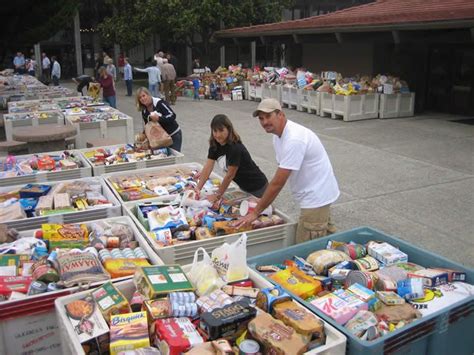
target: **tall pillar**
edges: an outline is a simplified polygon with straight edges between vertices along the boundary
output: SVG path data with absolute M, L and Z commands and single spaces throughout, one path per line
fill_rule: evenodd
M 256 41 L 252 41 L 250 45 L 251 47 L 251 66 L 252 68 L 255 67 L 256 63 Z
M 224 45 L 220 47 L 220 66 L 224 67 L 226 66 L 225 59 L 225 47 Z
M 283 42 L 283 44 L 281 44 L 281 50 L 280 65 L 281 67 L 285 67 L 286 65 L 286 46 Z
M 42 62 L 40 44 L 38 43 L 34 45 L 34 50 L 35 60 L 37 64 L 37 67 L 35 71 L 37 79 L 41 78 L 42 74 Z
M 81 41 L 80 26 L 79 11 L 76 11 L 76 13 L 74 17 L 74 36 L 75 46 L 76 62 L 77 74 L 78 76 L 83 74 L 82 54 Z
M 186 71 L 187 75 L 193 74 L 192 73 L 192 48 L 189 46 L 187 46 L 186 49 Z

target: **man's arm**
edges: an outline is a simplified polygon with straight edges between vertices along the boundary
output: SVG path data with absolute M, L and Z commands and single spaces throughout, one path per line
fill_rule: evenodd
M 254 211 L 244 217 L 239 219 L 235 222 L 233 224 L 234 227 L 240 227 L 248 225 L 252 222 L 257 219 L 261 212 L 266 208 L 273 202 L 280 192 L 286 183 L 292 171 L 292 170 L 282 168 L 278 168 L 274 176 L 266 189 L 264 194 L 258 203 Z

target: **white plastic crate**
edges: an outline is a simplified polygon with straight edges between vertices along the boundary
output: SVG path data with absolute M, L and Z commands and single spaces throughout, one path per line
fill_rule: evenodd
M 120 180 L 136 176 L 152 175 L 158 173 L 168 172 L 172 175 L 177 172 L 181 169 L 192 170 L 196 170 L 201 171 L 203 167 L 201 164 L 192 162 L 194 163 L 186 163 L 171 165 L 157 167 L 144 169 L 136 170 L 132 172 L 121 172 L 106 174 L 102 176 L 109 187 L 112 190 L 116 197 L 120 202 L 122 204 L 129 201 L 124 201 L 122 197 L 119 193 L 115 188 L 113 182 L 117 180 Z M 211 173 L 210 178 L 213 179 L 217 178 L 222 181 L 222 177 L 215 173 Z M 229 191 L 239 187 L 233 182 L 231 182 L 228 188 Z M 148 199 L 138 200 L 131 201 L 129 202 L 148 201 L 154 199 L 153 197 Z
M 102 176 L 100 175 L 123 171 L 134 170 L 157 167 L 161 166 L 172 165 L 180 162 L 184 156 L 183 154 L 171 148 L 170 150 L 171 155 L 167 157 L 163 158 L 155 158 L 148 160 L 133 162 L 127 162 L 111 165 L 101 165 L 95 166 L 86 155 L 87 152 L 92 152 L 97 149 L 103 148 L 108 149 L 118 148 L 124 145 L 112 145 L 108 146 L 89 148 L 79 150 L 82 157 L 92 169 L 93 176 Z
M 244 99 L 246 100 L 250 100 L 249 96 L 250 92 L 250 81 L 246 80 L 243 81 L 244 95 Z
M 122 215 L 122 208 L 120 203 L 112 192 L 108 187 L 103 179 L 98 177 L 91 177 L 87 178 L 76 179 L 61 181 L 64 182 L 82 181 L 89 182 L 99 182 L 102 187 L 102 193 L 113 206 L 96 207 L 88 210 L 71 212 L 46 216 L 41 216 L 8 221 L 2 222 L 11 228 L 15 228 L 19 231 L 23 231 L 41 227 L 41 224 L 48 223 L 76 223 L 98 219 L 110 218 Z M 0 188 L 0 192 L 3 193 L 18 190 L 25 185 L 5 187 Z M 42 184 L 53 186 L 61 182 L 42 182 Z
M 257 101 L 261 101 L 262 99 L 262 86 L 258 83 L 250 83 L 249 86 L 249 100 Z
M 304 90 L 303 88 L 301 95 L 302 95 L 301 100 L 301 108 L 309 113 L 313 113 L 319 115 L 320 109 L 320 93 L 316 91 L 310 90 Z
M 267 83 L 263 83 L 262 86 L 262 99 L 266 99 L 271 98 L 271 94 L 270 89 L 271 85 Z
M 203 240 L 190 241 L 176 245 L 165 247 L 159 247 L 149 235 L 149 233 L 146 229 L 140 222 L 137 216 L 136 204 L 142 202 L 128 202 L 123 205 L 124 215 L 128 215 L 134 222 L 160 258 L 167 264 L 177 264 L 184 265 L 192 262 L 195 250 L 199 247 L 205 248 L 208 253 L 225 242 L 229 243 L 233 242 L 239 238 L 242 233 L 235 233 Z M 275 209 L 274 213 L 281 217 L 285 222 L 285 224 L 248 231 L 247 249 L 248 257 L 257 255 L 289 246 L 295 244 L 296 224 L 289 216 Z M 161 198 L 146 200 L 146 202 L 154 202 L 167 203 Z
M 65 312 L 65 306 L 71 302 L 78 299 L 84 298 L 89 292 L 85 291 L 56 299 L 55 304 L 62 346 L 62 354 L 67 355 L 82 355 L 84 352 L 75 332 Z M 339 331 L 323 320 L 326 336 L 326 344 L 304 354 L 311 355 L 345 355 L 347 338 Z M 274 287 L 271 283 L 262 277 L 257 273 L 249 268 L 249 278 L 257 288 L 262 288 Z M 133 280 L 123 281 L 115 284 L 117 287 L 127 299 L 131 299 L 135 290 Z M 189 272 L 192 266 L 188 265 L 183 267 L 183 272 Z
M 71 124 L 75 126 L 77 130 L 76 143 L 76 148 L 85 148 L 88 141 L 100 139 L 112 139 L 117 140 L 122 143 L 133 142 L 134 140 L 133 118 L 128 116 L 125 118 L 114 120 L 104 120 L 96 122 L 73 122 L 69 116 L 66 116 L 66 120 Z
M 13 140 L 13 129 L 16 127 L 34 126 L 38 126 L 41 124 L 50 124 L 65 125 L 65 120 L 64 115 L 59 111 L 43 111 L 43 113 L 50 116 L 46 118 L 30 117 L 32 118 L 21 118 L 26 116 L 28 113 L 6 114 L 4 115 L 4 119 L 5 135 L 7 140 Z
M 379 118 L 385 118 L 411 117 L 414 115 L 415 93 L 398 93 L 396 94 L 381 94 L 380 97 Z
M 327 116 L 332 117 L 334 108 L 333 99 L 333 94 L 325 92 L 321 92 L 320 95 L 320 116 L 324 117 Z
M 28 350 L 34 350 L 33 353 L 49 355 L 54 354 L 61 354 L 61 345 L 60 332 L 54 306 L 55 300 L 62 296 L 73 294 L 81 290 L 78 286 L 66 289 L 29 296 L 25 299 L 1 302 L 0 305 L 0 354 L 23 354 Z M 134 235 L 140 246 L 147 254 L 152 265 L 163 265 L 162 260 L 155 254 L 129 217 L 122 216 L 105 219 L 106 222 L 126 222 L 132 229 Z M 19 236 L 33 236 L 34 230 L 21 232 Z M 113 279 L 112 282 L 118 282 L 133 278 L 131 276 Z M 105 282 L 98 282 L 91 285 L 93 287 L 99 286 Z M 97 221 L 87 221 L 87 225 Z
M 3 187 L 17 185 L 32 183 L 39 183 L 55 181 L 79 179 L 92 176 L 92 170 L 86 159 L 76 150 L 69 151 L 74 154 L 82 163 L 83 167 L 74 169 L 70 169 L 59 171 L 51 171 L 39 172 L 35 174 L 4 178 L 0 179 L 0 187 Z M 18 159 L 27 159 L 38 154 L 29 154 L 25 155 L 19 155 L 15 157 Z M 63 151 L 57 151 L 55 152 L 49 152 L 41 153 L 41 155 L 59 155 L 63 153 Z M 5 158 L 0 158 L 0 164 L 2 164 Z
M 348 96 L 323 93 L 321 97 L 321 115 L 330 114 L 332 119 L 341 118 L 345 121 L 353 121 L 377 118 L 379 110 L 379 94 L 352 95 Z M 332 111 L 329 107 L 329 95 L 331 95 L 332 103 Z
M 290 103 L 290 87 L 286 86 L 282 85 L 284 86 L 281 86 L 281 102 L 283 106 L 289 107 Z
M 281 93 L 282 97 L 281 101 L 283 106 L 301 111 L 302 110 L 301 105 L 302 94 L 302 90 L 295 87 L 283 86 L 281 88 Z
M 275 85 L 270 85 L 270 97 L 276 100 L 281 103 L 282 99 L 282 86 L 279 84 L 273 84 Z

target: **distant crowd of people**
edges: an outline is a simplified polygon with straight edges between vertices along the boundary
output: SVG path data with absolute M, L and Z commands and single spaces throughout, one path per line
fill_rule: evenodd
M 59 81 L 61 77 L 61 66 L 58 61 L 56 56 L 52 56 L 50 60 L 44 51 L 41 55 L 41 65 L 42 73 L 41 80 L 44 84 L 48 85 L 52 82 L 54 86 L 59 86 Z M 25 55 L 19 50 L 13 60 L 13 68 L 15 73 L 20 74 L 29 74 L 27 75 L 35 76 L 38 68 L 38 64 L 31 53 L 30 58 L 25 58 Z

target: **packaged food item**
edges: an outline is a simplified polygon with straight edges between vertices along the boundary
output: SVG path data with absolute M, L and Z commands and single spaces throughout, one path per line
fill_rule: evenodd
M 238 337 L 244 330 L 248 322 L 255 317 L 257 312 L 255 308 L 247 305 L 247 303 L 243 301 L 238 301 L 224 307 L 215 309 L 213 311 L 207 312 L 201 314 L 200 329 L 204 332 L 208 339 L 214 340 L 221 338 L 231 338 Z
M 314 334 L 324 334 L 324 322 L 315 315 L 311 313 L 293 301 L 287 301 L 285 302 L 279 303 L 273 306 L 273 314 L 276 319 L 280 319 L 284 323 L 294 329 L 299 333 L 303 335 L 311 336 Z
M 323 275 L 327 276 L 330 268 L 343 261 L 350 261 L 352 260 L 348 255 L 341 251 L 335 250 L 319 250 L 312 253 L 307 257 L 306 261 L 312 265 L 315 272 L 319 275 Z
M 47 194 L 51 189 L 51 186 L 49 185 L 32 184 L 28 184 L 21 188 L 19 192 L 20 198 L 34 198 L 38 199 L 42 196 Z
M 401 297 L 396 293 L 392 291 L 378 291 L 377 290 L 376 295 L 384 304 L 389 305 L 394 305 L 401 304 L 405 303 L 405 299 Z
M 425 269 L 407 273 L 409 278 L 423 278 L 423 285 L 426 287 L 435 287 L 439 286 L 443 284 L 447 284 L 449 279 L 448 273 L 440 270 L 430 269 Z
M 150 346 L 147 316 L 146 312 L 138 312 L 136 313 L 131 313 L 115 315 L 111 316 L 110 331 L 110 355 L 116 355 L 123 351 L 132 350 Z
M 270 278 L 289 291 L 299 297 L 305 299 L 322 291 L 322 286 L 320 282 L 309 276 L 295 267 L 288 267 L 287 269 L 277 272 L 269 277 Z
M 21 202 L 15 202 L 7 206 L 0 208 L 0 222 L 4 222 L 22 219 L 27 218 L 27 216 L 20 203 Z
M 160 296 L 175 291 L 193 291 L 194 289 L 192 285 L 179 265 L 164 265 L 160 266 L 140 267 L 136 272 L 134 276 L 134 282 L 138 291 L 146 297 L 150 299 L 156 298 Z
M 261 311 L 248 325 L 249 332 L 257 341 L 264 345 L 265 350 L 264 353 L 281 355 L 286 354 L 303 354 L 307 348 L 307 343 L 304 336 L 298 333 L 292 328 L 285 325 L 282 321 L 275 319 L 269 314 Z
M 97 305 L 100 311 L 108 323 L 110 321 L 112 315 L 128 313 L 131 313 L 131 309 L 128 301 L 120 291 L 115 287 L 113 283 L 108 282 L 91 292 L 91 294 Z
M 367 288 L 368 289 L 373 289 L 377 280 L 375 274 L 370 272 L 351 270 L 345 279 L 345 287 L 347 288 L 356 283 L 361 285 Z
M 244 227 L 236 228 L 232 226 L 233 221 L 217 221 L 213 223 L 213 229 L 217 236 L 230 234 L 241 233 L 248 231 L 252 229 L 250 226 Z
M 204 343 L 204 340 L 188 318 L 181 317 L 177 318 L 160 319 L 155 322 L 154 343 L 160 350 L 164 354 L 175 355 L 179 355 L 197 345 Z
M 351 292 L 347 290 L 340 289 L 334 291 L 333 294 L 334 295 L 345 301 L 349 307 L 354 308 L 358 310 L 368 310 L 368 303 L 364 301 Z
M 365 302 L 368 302 L 375 297 L 375 292 L 357 283 L 355 283 L 350 286 L 347 290 L 354 294 L 360 299 Z
M 440 270 L 438 271 L 446 272 L 448 275 L 448 280 L 449 282 L 460 281 L 462 282 L 466 281 L 466 273 L 458 270 L 454 270 L 445 268 L 441 268 L 437 267 L 432 269 L 436 270 Z
M 417 318 L 421 318 L 422 314 L 417 310 L 416 310 L 408 303 L 397 305 L 384 305 L 378 310 L 374 312 L 377 317 L 384 320 L 388 323 L 398 323 L 402 321 L 405 322 L 409 322 Z
M 195 231 L 195 236 L 196 240 L 205 240 L 214 237 L 215 235 L 209 228 L 205 227 L 197 227 Z
M 143 304 L 143 308 L 147 313 L 148 318 L 149 322 L 153 324 L 157 319 L 167 318 L 172 316 L 172 311 L 170 301 L 166 298 L 161 298 L 153 300 L 145 300 Z
M 0 276 L 0 298 L 8 299 L 13 291 L 20 292 L 26 294 L 32 281 L 33 281 L 31 276 Z
M 54 195 L 54 208 L 57 209 L 67 209 L 72 208 L 70 197 L 68 193 L 58 193 Z
M 36 210 L 38 211 L 47 210 L 52 210 L 53 208 L 53 196 L 51 195 L 46 195 L 40 197 L 36 206 Z
M 412 278 L 404 280 L 397 282 L 397 293 L 402 297 L 408 300 L 413 299 L 422 298 L 424 294 L 423 287 L 423 278 Z
M 335 247 L 334 249 L 339 250 L 345 253 L 350 256 L 352 260 L 363 258 L 365 257 L 367 253 L 366 249 L 363 245 L 354 243 L 349 243 L 341 245 Z
M 65 159 L 63 159 L 59 161 L 59 163 L 61 167 L 61 169 L 67 170 L 70 169 L 74 169 L 78 168 L 78 164 L 73 161 Z
M 148 219 L 150 231 L 153 231 L 165 228 L 169 228 L 174 229 L 181 227 L 182 228 L 188 226 L 187 219 L 186 221 L 185 213 L 183 208 L 176 208 L 172 206 L 166 206 L 152 211 L 148 213 Z
M 88 296 L 82 299 L 75 300 L 65 305 L 66 314 L 68 317 L 79 339 L 80 343 L 84 343 L 92 339 L 108 333 L 109 332 L 109 328 L 104 318 L 100 312 L 96 307 L 94 300 Z
M 379 266 L 379 265 L 376 259 L 370 256 L 366 256 L 366 257 L 351 261 L 353 265 L 355 265 L 358 270 L 365 271 L 374 271 L 378 270 Z
M 112 278 L 117 278 L 129 276 L 134 275 L 134 274 L 138 267 L 150 266 L 149 262 L 145 259 L 131 258 L 120 258 L 118 259 L 111 259 L 105 260 L 104 265 L 105 268 Z
M 94 254 L 88 253 L 66 253 L 58 256 L 58 262 L 61 280 L 66 287 L 70 287 L 82 283 L 105 281 L 110 279 L 110 275 L 106 272 L 98 259 Z
M 197 299 L 196 302 L 201 312 L 209 312 L 217 308 L 221 308 L 234 302 L 233 298 L 221 290 L 218 289 L 205 296 L 202 296 Z
M 47 284 L 41 281 L 33 281 L 30 285 L 28 292 L 28 295 L 34 295 L 44 293 L 47 291 Z
M 222 287 L 222 291 L 226 293 L 231 296 L 242 296 L 252 298 L 256 298 L 260 290 L 256 288 L 247 287 L 243 287 L 227 285 Z
M 343 325 L 349 320 L 357 313 L 358 309 L 350 306 L 347 302 L 334 294 L 331 293 L 315 299 L 311 301 L 311 305 L 312 304 L 334 320 L 338 323 Z
M 43 235 L 43 239 L 48 240 L 49 242 L 49 249 L 54 250 L 57 248 L 63 248 L 68 249 L 81 248 L 85 247 L 88 243 L 89 232 L 85 224 L 42 224 L 41 228 Z
M 31 268 L 31 273 L 33 280 L 45 282 L 46 284 L 59 281 L 60 277 L 58 273 L 51 265 L 48 260 L 44 257 L 33 264 Z
M 361 337 L 365 331 L 371 327 L 376 326 L 378 323 L 377 319 L 372 312 L 368 311 L 361 310 L 350 320 L 346 323 L 345 327 L 353 334 L 359 337 Z
M 368 254 L 376 259 L 382 263 L 386 266 L 388 266 L 400 263 L 404 263 L 408 261 L 408 256 L 404 253 L 398 249 L 388 243 L 384 242 L 380 243 L 374 242 L 369 242 L 367 245 L 367 250 Z
M 273 308 L 276 304 L 284 302 L 291 300 L 291 296 L 286 292 L 279 286 L 274 286 L 276 287 L 262 289 L 257 295 L 256 304 L 257 307 L 269 313 L 273 313 Z

